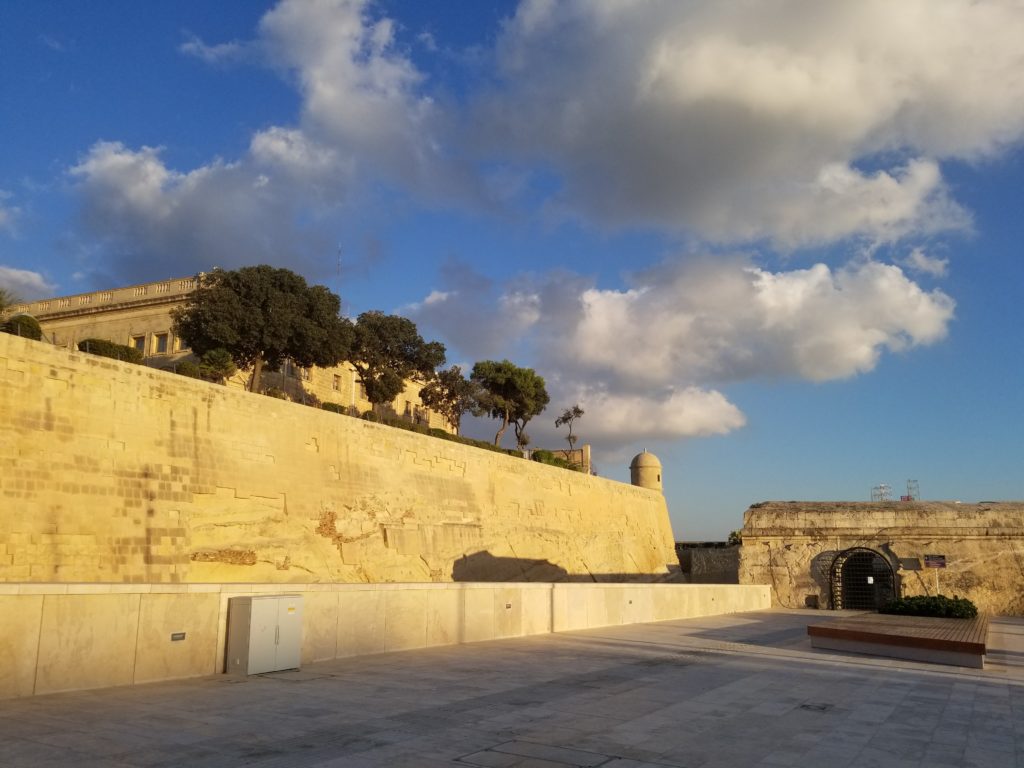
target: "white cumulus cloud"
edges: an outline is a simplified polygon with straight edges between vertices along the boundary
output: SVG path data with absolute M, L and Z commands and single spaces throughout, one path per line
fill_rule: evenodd
M 935 343 L 944 337 L 954 309 L 953 300 L 940 291 L 925 292 L 897 267 L 870 261 L 834 270 L 821 263 L 806 269 L 770 272 L 738 260 L 664 265 L 636 277 L 634 286 L 626 290 L 589 289 L 580 297 L 582 310 L 573 332 L 546 341 L 552 359 L 570 353 L 581 370 L 658 387 L 677 381 L 726 382 L 764 376 L 793 376 L 815 381 L 838 379 L 873 370 L 882 352 Z
M 297 83 L 303 98 L 297 125 L 272 125 L 252 135 L 247 153 L 229 161 L 215 159 L 191 170 L 169 168 L 156 147 L 130 148 L 118 142 L 97 142 L 69 172 L 76 183 L 85 230 L 106 244 L 113 271 L 122 279 L 143 279 L 153 273 L 183 273 L 216 265 L 230 267 L 253 262 L 286 263 L 301 270 L 316 271 L 316 262 L 335 250 L 325 217 L 347 201 L 360 180 L 388 178 L 413 188 L 455 189 L 461 183 L 438 158 L 439 141 L 432 134 L 440 118 L 431 98 L 417 93 L 423 77 L 394 44 L 392 21 L 373 18 L 365 0 L 283 0 L 263 17 L 254 42 L 210 45 L 194 38 L 181 45 L 182 52 L 213 62 L 242 57 L 271 64 Z
M 502 289 L 476 280 L 469 310 L 451 287 L 456 276 L 448 273 L 444 299 L 418 305 L 411 314 L 420 324 L 440 333 L 460 351 L 476 358 L 507 356 L 517 348 L 547 378 L 554 402 L 579 402 L 590 415 L 587 434 L 609 443 L 619 433 L 623 442 L 642 437 L 663 438 L 724 434 L 743 426 L 746 418 L 719 388 L 744 380 L 785 377 L 823 383 L 873 371 L 882 355 L 934 344 L 944 339 L 954 315 L 954 301 L 940 290 L 924 291 L 897 266 L 863 259 L 834 270 L 821 262 L 805 269 L 767 270 L 739 257 L 696 260 L 674 260 L 633 276 L 628 287 L 607 289 L 582 276 L 558 273 L 530 280 L 520 279 Z M 537 435 L 554 436 L 548 425 L 541 424 Z M 468 270 L 464 281 L 475 282 Z
M 240 61 L 246 54 L 246 46 L 238 41 L 233 41 L 211 45 L 207 44 L 197 37 L 193 35 L 179 46 L 179 52 L 199 59 L 208 64 L 217 64 Z
M 55 285 L 46 279 L 42 274 L 33 271 L 0 265 L 0 287 L 7 289 L 16 297 L 24 301 L 30 301 L 52 295 L 55 289 Z
M 315 253 L 331 252 L 329 241 L 298 226 L 298 203 L 295 184 L 286 174 L 271 179 L 270 170 L 251 155 L 236 164 L 217 161 L 185 173 L 165 165 L 158 149 L 145 147 L 135 151 L 117 142 L 97 142 L 69 173 L 78 185 L 83 226 L 109 246 L 109 258 L 121 279 L 149 280 L 153 273 L 188 274 L 214 265 L 229 268 L 258 262 L 279 263 L 286 261 L 301 269 Z
M 1023 9 L 1019 3 L 942 0 L 871 0 L 812 4 L 793 1 L 688 3 L 666 0 L 615 2 L 524 0 L 500 29 L 493 50 L 468 57 L 476 68 L 458 100 L 415 63 L 380 4 L 367 0 L 282 0 L 262 17 L 253 40 L 210 43 L 190 37 L 180 50 L 210 63 L 238 59 L 274 67 L 300 91 L 300 107 L 293 121 L 256 131 L 242 156 L 182 169 L 168 168 L 154 149 L 97 143 L 75 168 L 86 226 L 108 244 L 121 278 L 130 255 L 172 265 L 225 263 L 230 243 L 256 248 L 246 259 L 291 260 L 312 248 L 331 252 L 325 221 L 365 190 L 399 190 L 431 204 L 518 205 L 556 215 L 572 214 L 594 228 L 643 226 L 718 243 L 768 241 L 780 250 L 825 246 L 854 237 L 876 244 L 971 228 L 971 219 L 943 179 L 942 163 L 951 157 L 982 163 L 1024 138 Z M 419 44 L 417 56 L 445 56 Z
M 604 445 L 617 445 L 634 442 L 641 439 L 677 439 L 681 437 L 701 437 L 726 434 L 745 425 L 746 419 L 742 412 L 720 392 L 691 386 L 654 394 L 616 393 L 593 387 L 562 393 L 559 402 L 579 403 L 585 411 L 587 440 Z
M 21 209 L 7 202 L 12 197 L 11 193 L 4 190 L 0 190 L 0 232 L 6 231 L 9 233 L 13 232 L 17 221 L 21 214 Z
M 928 275 L 935 278 L 939 278 L 943 277 L 947 274 L 949 260 L 944 258 L 929 256 L 920 246 L 912 249 L 909 255 L 902 261 L 903 265 L 912 271 Z
M 808 3 L 787 0 L 759 3 L 740 2 L 684 3 L 673 0 L 597 3 L 586 0 L 525 0 L 505 27 L 499 46 L 499 81 L 479 104 L 480 141 L 499 159 L 515 151 L 525 164 L 554 171 L 563 185 L 552 204 L 590 220 L 613 225 L 648 225 L 728 242 L 768 239 L 783 248 L 811 246 L 853 236 L 883 242 L 914 234 L 967 228 L 970 218 L 951 198 L 937 163 L 946 158 L 983 159 L 1019 141 L 1024 133 L 1024 53 L 1024 8 L 1019 3 L 914 0 Z

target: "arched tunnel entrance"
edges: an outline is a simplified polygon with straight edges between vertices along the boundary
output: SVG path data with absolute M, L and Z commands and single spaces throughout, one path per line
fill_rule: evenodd
M 894 572 L 888 560 L 876 551 L 866 548 L 858 547 L 845 550 L 837 555 L 833 561 L 830 571 L 832 609 L 840 609 L 877 610 L 896 597 Z

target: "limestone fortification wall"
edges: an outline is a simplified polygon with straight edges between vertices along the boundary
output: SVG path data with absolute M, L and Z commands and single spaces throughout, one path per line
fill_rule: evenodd
M 580 580 L 618 575 L 663 574 L 675 558 L 665 499 L 660 493 L 166 373 L 0 334 L 0 582 L 189 582 L 391 582 L 509 580 Z
M 897 590 L 904 596 L 934 594 L 937 570 L 940 594 L 968 597 L 984 612 L 999 615 L 1024 615 L 1024 502 L 984 502 L 976 504 L 945 502 L 767 502 L 753 506 L 745 512 L 739 574 L 741 584 L 766 584 L 772 587 L 773 606 L 798 607 L 816 603 L 823 608 L 830 607 L 830 566 L 838 553 L 857 546 L 874 550 L 889 562 L 895 573 Z M 946 569 L 913 570 L 915 562 L 923 564 L 925 553 L 946 555 Z

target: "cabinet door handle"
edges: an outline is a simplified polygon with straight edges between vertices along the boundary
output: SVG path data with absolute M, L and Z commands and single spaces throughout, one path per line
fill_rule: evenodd
M 280 626 L 276 626 L 275 629 L 275 645 L 279 645 Z

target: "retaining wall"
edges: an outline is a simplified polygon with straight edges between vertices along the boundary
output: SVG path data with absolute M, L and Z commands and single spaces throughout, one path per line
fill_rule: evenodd
M 667 584 L 464 584 L 201 584 L 179 585 L 60 584 L 4 584 L 0 589 L 0 698 L 6 698 L 208 675 L 223 671 L 228 598 L 238 595 L 287 593 L 303 595 L 303 664 L 342 657 L 599 627 L 755 610 L 770 607 L 768 587 Z M 171 635 L 183 632 L 185 640 L 173 641 Z
M 675 558 L 667 506 L 661 493 L 155 370 L 0 334 L 0 582 L 113 582 L 117 583 L 550 581 L 665 577 Z

